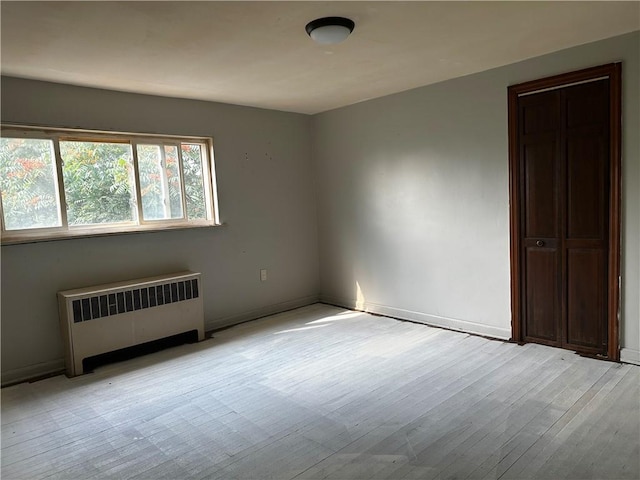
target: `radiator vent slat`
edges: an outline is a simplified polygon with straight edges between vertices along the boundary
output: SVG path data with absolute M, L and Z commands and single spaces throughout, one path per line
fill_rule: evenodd
M 141 308 L 141 304 L 140 291 L 140 289 L 133 290 L 133 300 L 134 310 L 140 310 Z
M 82 306 L 82 319 L 85 321 L 90 320 L 91 318 L 90 300 L 89 298 L 85 298 L 81 300 Z
M 86 321 L 119 314 L 163 305 L 198 298 L 198 288 L 197 279 L 187 280 L 188 281 L 173 282 L 141 288 L 85 298 L 73 301 L 73 317 L 75 323 Z
M 91 297 L 91 304 L 92 314 L 91 319 L 100 318 L 99 297 Z
M 78 323 L 82 321 L 82 311 L 81 304 L 80 300 L 76 300 L 74 301 L 73 302 L 73 309 L 74 323 Z

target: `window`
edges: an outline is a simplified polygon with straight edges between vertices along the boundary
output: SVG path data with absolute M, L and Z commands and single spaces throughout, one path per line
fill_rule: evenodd
M 0 141 L 0 178 L 2 233 L 2 243 L 16 243 L 65 237 L 217 225 L 217 215 L 211 139 L 199 137 L 171 137 L 29 127 L 3 126 Z

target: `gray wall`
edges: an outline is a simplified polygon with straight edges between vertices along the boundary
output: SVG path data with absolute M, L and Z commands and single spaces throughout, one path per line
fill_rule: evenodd
M 56 291 L 189 269 L 203 273 L 206 328 L 209 329 L 316 301 L 319 292 L 315 195 L 310 160 L 310 116 L 211 103 L 129 94 L 8 78 L 2 78 L 2 121 L 93 129 L 156 133 L 213 136 L 218 181 L 221 219 L 226 225 L 220 227 L 2 246 L 1 251 L 2 379 L 4 383 L 61 368 L 63 356 L 57 316 Z M 259 271 L 262 267 L 268 269 L 268 282 L 260 282 Z
M 366 102 L 315 116 L 313 126 L 313 155 L 319 189 L 318 204 L 321 277 L 321 298 L 328 302 L 469 331 L 506 338 L 510 337 L 510 306 L 507 119 L 507 85 L 615 61 L 622 61 L 624 78 L 622 292 L 621 320 L 623 359 L 640 363 L 639 297 L 640 243 L 639 51 L 640 33 L 634 33 L 574 48 L 508 66 Z

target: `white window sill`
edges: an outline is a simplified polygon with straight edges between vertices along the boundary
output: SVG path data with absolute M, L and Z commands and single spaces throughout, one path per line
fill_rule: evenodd
M 3 234 L 0 242 L 2 246 L 8 245 L 55 241 L 79 238 L 99 237 L 130 234 L 160 232 L 170 230 L 183 230 L 197 228 L 209 228 L 220 227 L 226 225 L 221 223 L 217 224 L 212 222 L 204 222 L 200 223 L 180 224 L 165 224 L 161 225 L 155 224 L 135 225 L 100 227 L 91 227 L 71 228 L 67 230 L 57 230 L 46 229 L 29 231 L 23 230 L 14 232 L 8 231 Z

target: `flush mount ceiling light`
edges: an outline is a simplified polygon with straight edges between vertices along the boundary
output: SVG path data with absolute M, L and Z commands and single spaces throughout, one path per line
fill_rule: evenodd
M 309 36 L 316 42 L 320 44 L 335 44 L 344 41 L 354 29 L 355 23 L 350 19 L 342 17 L 324 17 L 312 21 L 307 24 L 305 28 Z

